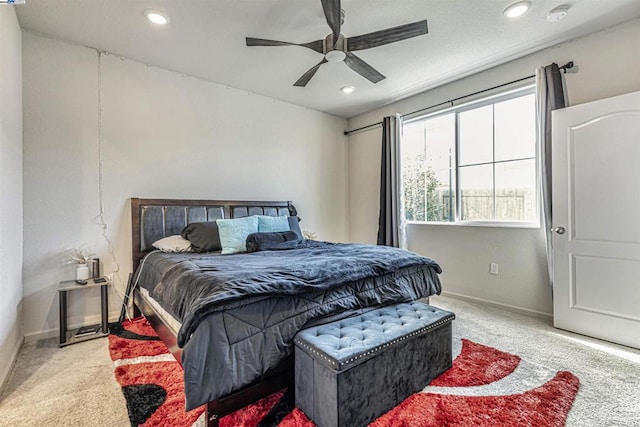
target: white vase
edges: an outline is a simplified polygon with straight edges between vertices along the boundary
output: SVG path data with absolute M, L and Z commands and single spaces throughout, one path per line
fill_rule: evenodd
M 87 280 L 89 277 L 89 269 L 87 264 L 79 264 L 77 265 L 76 276 L 76 280 Z

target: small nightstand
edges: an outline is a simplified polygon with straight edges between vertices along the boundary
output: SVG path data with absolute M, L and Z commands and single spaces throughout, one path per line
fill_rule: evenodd
M 111 284 L 108 280 L 97 284 L 93 279 L 88 279 L 86 285 L 80 285 L 73 280 L 60 282 L 58 289 L 59 305 L 59 321 L 60 325 L 59 338 L 59 347 L 61 347 L 79 342 L 97 338 L 107 336 L 109 332 L 108 325 L 108 288 Z M 95 327 L 95 332 L 93 332 L 77 336 L 79 328 L 71 330 L 67 330 L 67 293 L 74 290 L 92 288 L 94 287 L 101 287 L 101 324 L 84 326 L 81 328 L 88 328 Z

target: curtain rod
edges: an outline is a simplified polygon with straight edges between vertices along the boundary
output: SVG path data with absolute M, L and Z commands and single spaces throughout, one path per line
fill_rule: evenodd
M 457 101 L 473 96 L 489 91 L 516 83 L 533 78 L 535 74 L 528 76 L 505 83 L 469 94 L 423 108 L 401 115 L 403 117 L 411 115 L 437 107 L 449 104 L 452 104 Z M 382 120 L 359 128 L 347 131 L 344 131 L 344 135 L 348 135 L 352 133 L 373 127 L 382 125 Z M 560 70 L 565 71 L 574 67 L 573 61 L 570 61 L 559 67 Z

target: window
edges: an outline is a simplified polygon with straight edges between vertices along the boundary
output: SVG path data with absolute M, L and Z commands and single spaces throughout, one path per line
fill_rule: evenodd
M 537 224 L 539 208 L 536 180 L 537 162 L 535 99 L 534 86 L 522 89 L 407 121 L 403 124 L 402 157 L 402 175 L 404 190 L 405 212 L 407 221 L 432 222 L 455 222 Z

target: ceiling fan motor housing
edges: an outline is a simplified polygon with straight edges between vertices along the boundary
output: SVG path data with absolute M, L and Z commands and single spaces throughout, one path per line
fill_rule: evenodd
M 341 33 L 339 36 L 337 41 L 334 41 L 334 37 L 333 33 L 331 33 L 325 37 L 323 44 L 323 54 L 327 55 L 326 54 L 331 51 L 336 50 L 346 52 L 347 48 L 347 40 Z

